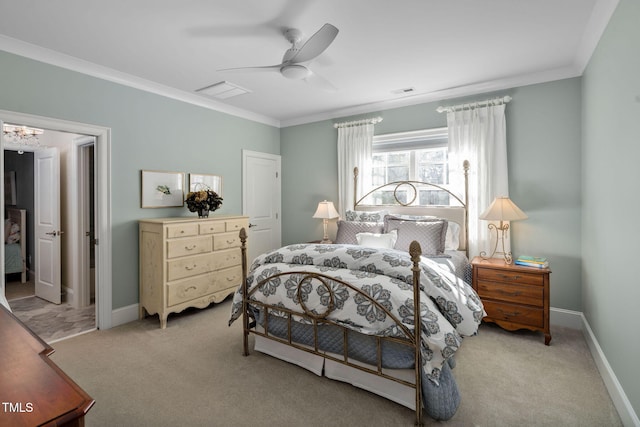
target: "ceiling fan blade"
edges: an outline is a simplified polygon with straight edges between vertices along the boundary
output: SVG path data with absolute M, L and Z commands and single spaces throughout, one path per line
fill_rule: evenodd
M 263 66 L 245 67 L 241 67 L 221 69 L 217 70 L 219 72 L 235 71 L 242 72 L 249 72 L 272 71 L 279 71 L 283 64 L 279 64 L 277 65 Z
M 322 53 L 333 41 L 337 35 L 339 30 L 334 26 L 327 23 L 304 43 L 302 47 L 298 51 L 289 61 L 292 63 L 298 63 L 310 61 Z
M 322 90 L 329 92 L 337 92 L 338 90 L 333 84 L 326 79 L 310 70 L 309 69 L 309 74 L 304 80 L 308 83 Z

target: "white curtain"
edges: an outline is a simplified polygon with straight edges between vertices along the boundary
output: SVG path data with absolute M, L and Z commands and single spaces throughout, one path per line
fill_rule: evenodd
M 450 163 L 450 177 L 455 188 L 463 188 L 463 175 L 462 164 L 465 159 L 470 161 L 469 186 L 469 256 L 473 257 L 484 251 L 491 254 L 495 237 L 490 235 L 487 221 L 478 220 L 479 215 L 489 206 L 496 196 L 508 196 L 508 180 L 506 134 L 505 104 L 482 107 L 469 108 L 447 113 L 448 131 L 448 148 Z M 510 251 L 507 239 L 505 251 Z
M 368 122 L 367 124 L 351 125 L 338 127 L 338 140 L 337 144 L 338 156 L 338 189 L 339 193 L 338 208 L 338 212 L 344 219 L 346 210 L 353 209 L 354 193 L 354 167 L 358 167 L 359 173 L 357 194 L 359 198 L 364 194 L 364 190 L 370 188 L 371 178 L 372 144 L 374 133 L 374 124 Z

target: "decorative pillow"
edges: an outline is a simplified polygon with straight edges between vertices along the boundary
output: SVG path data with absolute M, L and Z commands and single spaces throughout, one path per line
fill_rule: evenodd
M 448 222 L 446 219 L 434 218 L 409 219 L 387 215 L 384 219 L 384 231 L 388 233 L 390 230 L 398 230 L 398 238 L 394 248 L 408 252 L 410 244 L 413 240 L 417 240 L 421 247 L 423 256 L 438 256 L 444 254 Z
M 363 211 L 347 210 L 345 213 L 345 220 L 348 221 L 359 222 L 382 223 L 384 219 L 384 216 L 388 214 L 388 211 Z
M 356 234 L 366 232 L 375 233 L 382 233 L 383 225 L 381 224 L 366 222 L 355 222 L 339 220 L 337 223 L 337 233 L 335 243 L 338 244 L 358 244 Z
M 5 221 L 5 233 L 6 239 L 5 239 L 7 244 L 18 243 L 20 240 L 20 228 L 19 224 L 11 222 L 9 226 L 8 234 L 7 231 L 7 224 Z
M 460 233 L 460 225 L 457 223 L 452 221 L 448 221 L 448 225 L 447 230 L 445 244 L 445 250 L 458 250 L 460 245 L 459 241 Z
M 375 248 L 393 249 L 397 240 L 397 230 L 393 230 L 388 233 L 371 233 L 365 232 L 356 234 L 357 241 L 359 245 L 364 246 Z

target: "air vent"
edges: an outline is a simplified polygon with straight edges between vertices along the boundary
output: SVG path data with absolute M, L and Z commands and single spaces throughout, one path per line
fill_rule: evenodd
M 247 89 L 241 87 L 237 85 L 226 81 L 224 81 L 196 90 L 196 92 L 218 99 L 226 99 L 247 93 L 251 93 L 251 91 Z
M 407 88 L 403 88 L 390 91 L 394 94 L 401 94 L 399 95 L 405 94 L 409 94 L 416 91 L 414 87 L 409 87 Z

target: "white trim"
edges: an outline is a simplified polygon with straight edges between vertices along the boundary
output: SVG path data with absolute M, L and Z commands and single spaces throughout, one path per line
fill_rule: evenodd
M 111 312 L 112 327 L 114 327 L 135 321 L 139 319 L 139 304 L 133 304 L 128 306 L 127 306 L 116 309 Z
M 170 87 L 106 67 L 58 52 L 0 34 L 0 50 L 70 70 L 155 94 L 242 118 L 280 128 L 280 121 L 276 119 L 218 102 L 196 94 Z
M 111 182 L 111 132 L 109 128 L 86 124 L 3 110 L 0 110 L 0 121 L 6 121 L 40 128 L 86 135 L 96 136 L 95 154 L 98 161 L 96 165 L 95 178 L 97 184 L 96 201 L 96 211 L 97 215 L 96 228 L 96 235 L 99 240 L 99 244 L 96 248 L 96 270 L 98 287 L 97 302 L 97 325 L 99 329 L 110 329 L 112 322 L 112 271 Z M 0 177 L 4 170 L 4 162 L 0 166 Z M 0 151 L 4 148 L 0 146 Z
M 577 49 L 574 61 L 577 69 L 583 73 L 605 30 L 620 0 L 597 0 L 595 4 Z
M 583 334 L 597 367 L 621 419 L 624 426 L 633 426 L 640 427 L 640 421 L 616 376 L 598 342 L 586 318 L 581 314 Z
M 565 327 L 573 329 L 582 330 L 582 313 L 575 311 L 558 308 L 550 307 L 550 325 L 554 326 L 558 326 Z

